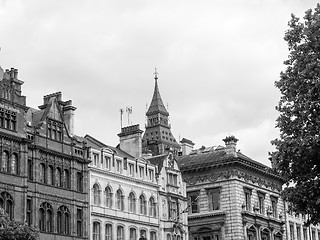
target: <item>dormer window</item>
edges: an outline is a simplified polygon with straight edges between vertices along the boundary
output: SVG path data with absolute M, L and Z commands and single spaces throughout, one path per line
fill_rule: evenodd
M 58 141 L 62 141 L 62 123 L 56 121 L 50 120 L 48 120 L 47 123 L 47 130 L 48 138 Z

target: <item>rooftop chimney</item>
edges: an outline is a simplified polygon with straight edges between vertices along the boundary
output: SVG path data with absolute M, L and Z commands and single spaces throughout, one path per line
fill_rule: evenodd
M 233 135 L 229 136 L 222 140 L 225 142 L 227 152 L 230 153 L 236 153 L 236 146 L 238 139 L 236 138 Z
M 63 108 L 63 115 L 64 121 L 68 130 L 69 133 L 72 137 L 74 134 L 74 113 L 76 109 L 76 107 L 72 106 L 72 100 L 70 100 L 65 102 L 66 105 Z
M 193 150 L 193 146 L 195 145 L 191 140 L 184 138 L 179 142 L 181 143 L 181 147 L 182 155 L 189 155 L 192 151 Z
M 141 158 L 142 154 L 142 133 L 143 131 L 139 129 L 139 124 L 136 125 L 133 125 L 121 128 L 121 133 L 117 134 L 120 138 L 120 149 L 128 153 L 134 157 L 139 158 Z

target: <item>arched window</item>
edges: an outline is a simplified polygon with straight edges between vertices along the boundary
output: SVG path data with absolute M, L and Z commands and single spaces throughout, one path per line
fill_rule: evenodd
M 112 206 L 112 194 L 111 189 L 109 186 L 105 188 L 106 203 L 106 207 L 109 208 L 113 207 Z
M 252 226 L 248 228 L 247 231 L 248 240 L 253 240 L 257 238 L 256 228 L 255 230 L 254 226 Z
M 8 172 L 9 160 L 9 155 L 7 151 L 3 151 L 2 156 L 2 162 L 1 171 L 6 172 Z
M 7 192 L 2 192 L 0 196 L 0 208 L 4 209 L 5 211 L 8 215 L 10 219 L 13 219 L 14 215 L 13 199 L 11 195 Z
M 112 225 L 110 224 L 106 224 L 105 227 L 105 240 L 112 240 Z
M 129 212 L 135 213 L 136 211 L 136 202 L 135 195 L 132 191 L 129 195 Z
M 45 183 L 45 165 L 44 163 L 40 163 L 39 168 L 39 180 L 41 183 Z
M 150 197 L 149 202 L 149 216 L 154 217 L 156 217 L 156 205 L 155 201 L 153 197 Z
M 171 236 L 168 232 L 166 239 L 167 240 L 171 240 Z
M 100 240 L 100 233 L 101 235 L 100 231 L 101 233 L 100 227 L 100 223 L 98 222 L 93 222 L 93 240 Z
M 48 166 L 47 177 L 47 184 L 52 185 L 53 183 L 53 166 L 49 165 L 51 166 Z
M 57 215 L 57 229 L 58 233 L 65 235 L 69 235 L 70 233 L 70 213 L 67 207 L 65 206 L 61 206 L 58 208 Z
M 266 229 L 261 230 L 261 239 L 266 240 L 270 240 L 270 231 L 269 230 L 265 228 Z
M 93 201 L 95 205 L 100 205 L 100 189 L 98 184 L 94 184 L 93 189 L 93 191 L 94 201 Z
M 140 231 L 140 238 L 146 238 L 147 237 L 146 230 L 142 229 Z
M 130 233 L 129 240 L 137 240 L 137 233 L 135 228 L 130 228 L 129 235 Z
M 52 207 L 49 203 L 45 202 L 41 204 L 39 210 L 39 225 L 40 231 L 49 232 L 53 232 L 53 211 Z
M 17 169 L 18 159 L 17 154 L 14 153 L 13 155 L 12 153 L 11 160 L 10 172 L 14 174 L 17 174 Z
M 55 185 L 59 187 L 62 187 L 62 173 L 60 168 L 58 166 L 56 169 L 56 178 Z
M 278 232 L 274 234 L 274 240 L 282 240 L 283 239 L 282 236 L 281 232 Z M 320 238 L 318 239 L 320 240 Z M 320 236 L 319 235 L 319 237 L 320 237 Z
M 156 233 L 155 231 L 151 231 L 150 234 L 150 240 L 157 240 Z
M 124 206 L 123 197 L 124 199 L 121 189 L 118 189 L 116 193 L 116 209 L 122 211 L 124 210 Z
M 125 239 L 124 236 L 124 227 L 122 226 L 117 226 L 117 240 L 124 240 Z
M 145 215 L 147 214 L 146 207 L 146 201 L 144 196 L 142 195 L 141 194 L 139 198 L 140 206 L 140 214 Z
M 69 170 L 65 169 L 64 172 L 64 187 L 68 189 L 70 188 L 70 177 Z

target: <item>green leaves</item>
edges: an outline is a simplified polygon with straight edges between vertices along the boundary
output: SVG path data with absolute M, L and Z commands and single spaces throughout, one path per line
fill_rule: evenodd
M 14 220 L 10 220 L 10 219 L 3 209 L 0 208 L 0 239 L 3 240 L 37 240 L 38 238 L 38 232 L 34 229 L 30 227 L 25 223 L 18 222 Z
M 317 4 L 315 9 L 306 11 L 303 22 L 298 18 L 292 14 L 291 19 L 288 24 L 289 28 L 286 32 L 284 39 L 288 43 L 289 54 L 288 59 L 283 62 L 287 69 L 280 73 L 280 80 L 275 82 L 275 86 L 279 89 L 282 94 L 278 106 L 275 107 L 279 112 L 276 125 L 280 130 L 280 138 L 272 141 L 272 144 L 276 146 L 276 151 L 272 153 L 273 164 L 282 175 L 286 178 L 287 182 L 290 186 L 283 191 L 283 197 L 288 201 L 292 203 L 292 211 L 310 213 L 310 223 L 320 223 L 320 192 L 319 188 L 320 166 L 320 4 Z

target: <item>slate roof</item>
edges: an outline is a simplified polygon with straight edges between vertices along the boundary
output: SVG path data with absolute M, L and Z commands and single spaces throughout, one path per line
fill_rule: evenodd
M 157 79 L 155 79 L 155 86 L 153 95 L 151 103 L 148 110 L 146 114 L 148 116 L 152 115 L 156 113 L 161 113 L 167 116 L 169 116 L 169 114 L 164 105 L 161 97 L 160 94 L 157 82 Z
M 113 147 L 109 145 L 107 145 L 98 140 L 91 136 L 87 134 L 84 138 L 87 143 L 88 141 L 88 145 L 92 147 L 103 148 L 108 148 L 115 152 L 118 156 L 124 157 L 132 159 L 135 158 L 126 152 L 117 147 Z
M 198 152 L 193 154 L 182 156 L 178 156 L 176 160 L 182 172 L 189 171 L 205 169 L 213 167 L 216 167 L 229 164 L 235 164 L 235 163 L 243 165 L 248 168 L 254 169 L 260 172 L 273 175 L 273 177 L 282 178 L 271 169 L 271 168 L 252 159 L 245 155 L 240 152 L 234 152 L 232 153 L 228 151 L 228 149 L 219 147 L 219 148 L 212 149 L 206 152 Z
M 152 157 L 151 157 L 147 159 L 150 163 L 158 166 L 158 171 L 161 172 L 161 168 L 162 170 L 164 160 L 167 158 L 168 154 L 162 154 L 164 155 L 160 155 Z

